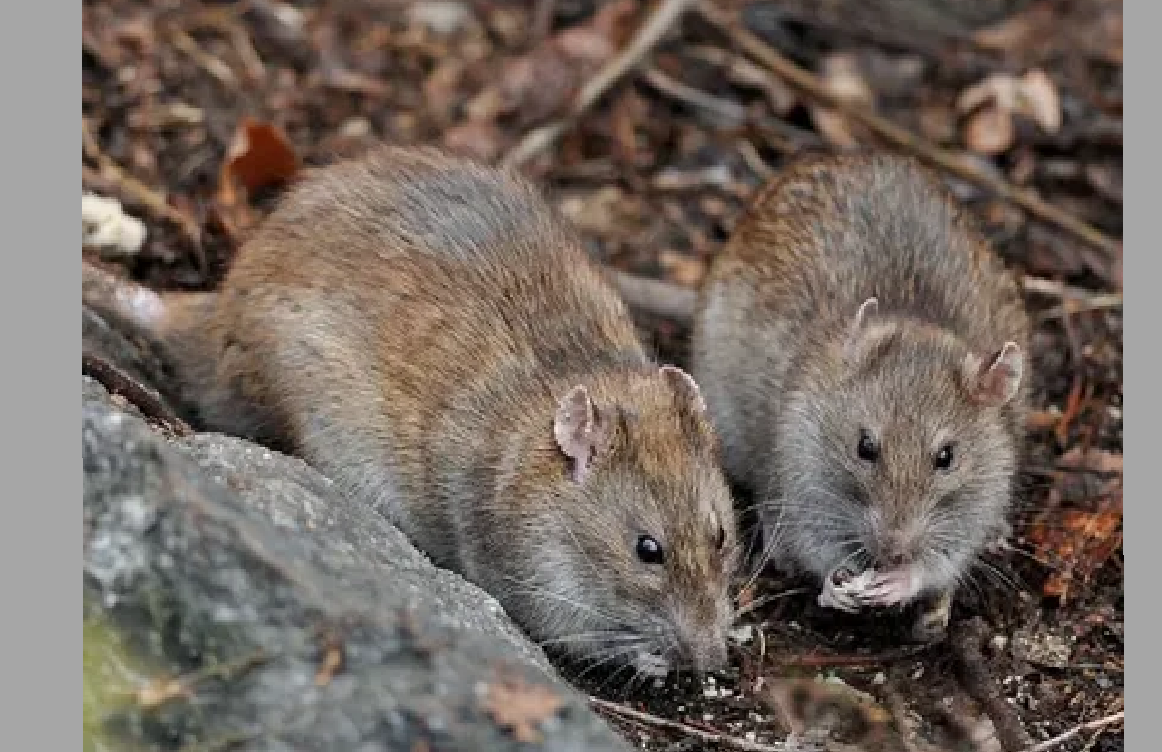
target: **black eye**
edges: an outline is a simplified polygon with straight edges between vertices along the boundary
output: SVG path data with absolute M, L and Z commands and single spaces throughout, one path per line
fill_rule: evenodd
M 934 465 L 937 470 L 947 470 L 951 468 L 954 458 L 954 448 L 953 444 L 949 443 L 943 446 L 936 455 L 934 459 Z
M 877 462 L 879 455 L 879 446 L 871 435 L 867 430 L 861 430 L 860 436 L 857 448 L 857 452 L 860 459 L 867 462 Z
M 718 550 L 722 550 L 725 544 L 726 540 L 726 532 L 725 528 L 720 526 L 718 529 L 716 541 L 716 547 Z
M 636 553 L 641 561 L 648 564 L 661 564 L 664 560 L 664 553 L 661 544 L 651 536 L 645 535 L 638 538 L 636 549 Z

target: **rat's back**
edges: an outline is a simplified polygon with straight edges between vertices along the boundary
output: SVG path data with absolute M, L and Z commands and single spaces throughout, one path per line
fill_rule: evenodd
M 991 347 L 998 330 L 1011 330 L 1023 317 L 1019 290 L 980 237 L 960 207 L 914 161 L 885 153 L 811 158 L 796 163 L 758 197 L 730 243 L 724 268 L 746 269 L 762 291 L 761 299 L 782 309 L 784 315 L 819 323 L 845 324 L 864 300 L 876 295 L 882 310 L 907 315 L 956 332 L 972 343 Z M 715 282 L 725 277 L 721 272 L 713 276 Z
M 549 386 L 562 376 L 648 362 L 623 303 L 586 255 L 577 237 L 530 185 L 516 175 L 428 151 L 386 148 L 360 159 L 319 170 L 291 191 L 242 250 L 222 289 L 214 324 L 224 351 L 216 383 L 235 383 L 250 404 L 270 406 L 259 419 L 258 437 L 286 437 L 294 451 L 408 528 L 398 499 L 430 499 L 439 466 L 478 451 L 491 426 L 524 403 L 550 397 Z M 429 519 L 425 530 L 451 529 L 448 519 Z M 436 541 L 424 547 L 438 558 L 444 546 Z

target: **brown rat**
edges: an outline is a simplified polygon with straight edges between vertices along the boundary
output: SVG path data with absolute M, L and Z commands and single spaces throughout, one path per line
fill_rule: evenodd
M 317 171 L 293 189 L 243 248 L 218 293 L 157 296 L 139 288 L 106 294 L 104 305 L 158 333 L 169 346 L 203 426 L 290 448 L 337 482 L 347 493 L 387 514 L 435 563 L 459 572 L 492 594 L 533 638 L 591 663 L 626 663 L 653 675 L 683 665 L 712 670 L 726 660 L 726 632 L 734 613 L 728 589 L 735 563 L 736 533 L 730 494 L 718 465 L 717 443 L 695 382 L 679 368 L 657 365 L 647 357 L 623 303 L 585 253 L 577 236 L 526 181 L 513 174 L 425 150 L 385 149 Z
M 1026 407 L 1024 361 L 1030 329 L 1018 286 L 941 185 L 910 160 L 883 154 L 803 157 L 755 195 L 699 292 L 695 324 L 693 366 L 721 440 L 728 475 L 757 494 L 759 516 L 772 560 L 814 576 L 824 589 L 820 601 L 849 611 L 864 605 L 902 605 L 919 599 L 926 603 L 916 627 L 918 638 L 931 638 L 945 631 L 953 590 L 968 578 L 980 552 L 1005 531 Z

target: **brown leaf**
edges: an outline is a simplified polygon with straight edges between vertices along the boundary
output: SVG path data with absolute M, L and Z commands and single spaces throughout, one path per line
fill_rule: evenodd
M 160 679 L 147 684 L 136 691 L 136 701 L 140 707 L 147 710 L 156 708 L 168 702 L 178 699 L 189 698 L 189 692 L 184 683 L 178 679 Z
M 702 259 L 683 254 L 670 251 L 662 251 L 660 255 L 660 262 L 666 273 L 666 278 L 681 285 L 689 287 L 695 287 L 700 283 L 706 272 L 706 263 Z
M 853 55 L 845 53 L 835 53 L 824 59 L 821 68 L 822 79 L 830 93 L 841 100 L 870 106 L 874 103 L 875 97 L 863 76 L 857 59 Z M 853 132 L 851 123 L 843 116 L 829 108 L 814 106 L 810 108 L 812 120 L 820 132 L 828 142 L 840 148 L 851 149 L 858 146 L 859 140 Z
M 1123 471 L 1123 455 L 1105 450 L 1094 448 L 1083 450 L 1079 447 L 1074 447 L 1061 456 L 1058 462 L 1061 467 L 1069 469 L 1084 469 L 1105 475 L 1121 475 Z
M 1019 78 L 1006 74 L 994 74 L 962 92 L 957 104 L 958 111 L 968 113 L 983 107 L 991 107 L 1008 114 L 1016 114 L 1033 119 L 1046 133 L 1055 133 L 1061 126 L 1061 107 L 1056 88 L 1045 72 L 1035 67 Z
M 332 643 L 325 648 L 323 660 L 315 675 L 315 684 L 318 686 L 326 686 L 342 668 L 344 658 L 342 649 L 340 645 Z
M 563 699 L 546 686 L 529 684 L 517 679 L 495 682 L 489 686 L 485 708 L 500 726 L 511 730 L 517 742 L 536 743 L 542 739 L 536 725 L 554 716 L 564 705 Z
M 995 155 L 1005 152 L 1013 145 L 1015 131 L 1011 116 L 1007 111 L 995 106 L 986 106 L 977 112 L 970 118 L 965 127 L 965 143 L 975 153 L 986 155 Z
M 296 174 L 299 168 L 299 160 L 286 135 L 279 129 L 269 124 L 245 118 L 236 132 L 220 174 L 218 198 L 229 206 L 237 202 L 236 190 L 240 188 L 248 192 L 290 181 Z
M 499 157 L 505 146 L 505 138 L 503 133 L 494 123 L 469 121 L 449 128 L 445 131 L 442 138 L 443 146 L 451 152 L 486 162 L 492 162 Z

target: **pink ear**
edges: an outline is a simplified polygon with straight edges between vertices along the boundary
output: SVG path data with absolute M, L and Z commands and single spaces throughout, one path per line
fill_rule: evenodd
M 971 353 L 967 358 L 965 364 L 971 393 L 976 401 L 983 404 L 997 406 L 1006 404 L 1018 394 L 1023 374 L 1024 357 L 1020 347 L 1015 342 L 1007 342 L 996 354 L 986 361 Z
M 679 397 L 689 401 L 696 411 L 705 412 L 706 406 L 699 387 L 695 380 L 685 371 L 675 366 L 669 365 L 662 365 L 659 370 L 668 381 Z
M 583 481 L 591 468 L 602 434 L 596 409 L 585 386 L 576 386 L 559 402 L 554 419 L 554 435 L 557 445 L 570 461 L 570 477 L 577 482 Z
M 853 320 L 850 325 L 845 346 L 845 351 L 849 356 L 853 354 L 860 337 L 871 321 L 875 319 L 879 311 L 878 298 L 873 296 L 865 300 L 858 309 Z

